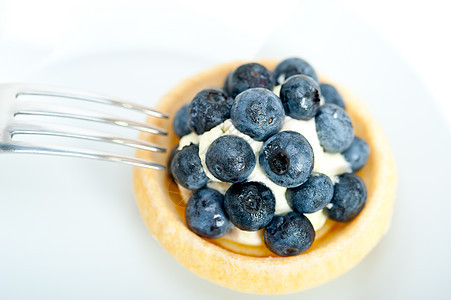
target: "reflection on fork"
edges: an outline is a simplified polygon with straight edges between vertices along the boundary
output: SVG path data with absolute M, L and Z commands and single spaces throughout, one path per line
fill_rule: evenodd
M 33 123 L 18 119 L 19 115 L 67 118 L 114 125 L 133 129 L 153 134 L 167 135 L 167 131 L 151 125 L 121 118 L 91 110 L 68 108 L 68 107 L 35 103 L 19 103 L 18 97 L 26 95 L 33 96 L 46 96 L 72 99 L 98 103 L 109 106 L 117 107 L 121 109 L 137 111 L 149 116 L 160 118 L 169 118 L 166 114 L 154 110 L 137 104 L 116 100 L 106 96 L 69 89 L 44 85 L 28 84 L 0 84 L 0 153 L 30 153 L 89 158 L 124 163 L 136 166 L 157 169 L 164 169 L 164 165 L 133 157 L 124 156 L 88 149 L 80 149 L 70 146 L 52 146 L 41 143 L 33 143 L 14 140 L 14 136 L 23 135 L 39 135 L 56 136 L 112 143 L 155 152 L 166 152 L 164 148 L 141 140 L 116 136 L 107 132 L 80 128 L 73 126 L 66 126 L 59 124 L 51 124 L 44 122 Z

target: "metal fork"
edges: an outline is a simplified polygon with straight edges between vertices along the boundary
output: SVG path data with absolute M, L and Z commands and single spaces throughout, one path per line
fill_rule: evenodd
M 117 155 L 88 149 L 78 149 L 73 147 L 55 146 L 13 140 L 14 135 L 40 135 L 57 136 L 99 141 L 123 145 L 156 152 L 165 152 L 165 149 L 157 145 L 140 140 L 120 137 L 101 131 L 96 131 L 57 124 L 41 124 L 17 119 L 16 117 L 22 115 L 31 115 L 67 118 L 103 123 L 126 127 L 154 134 L 167 135 L 167 131 L 163 129 L 144 123 L 137 122 L 89 110 L 79 110 L 62 106 L 46 106 L 41 104 L 18 103 L 17 98 L 22 95 L 49 96 L 53 97 L 68 98 L 98 103 L 138 111 L 150 116 L 161 118 L 169 118 L 166 114 L 140 105 L 113 99 L 107 96 L 70 89 L 43 85 L 19 84 L 0 84 L 0 153 L 22 153 L 45 154 L 64 156 L 88 158 L 129 164 L 135 166 L 157 169 L 165 169 L 163 165 L 137 158 Z

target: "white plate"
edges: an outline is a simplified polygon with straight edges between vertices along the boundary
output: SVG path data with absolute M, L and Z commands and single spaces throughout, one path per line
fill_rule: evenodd
M 238 293 L 222 288 L 199 278 L 178 264 L 149 234 L 136 207 L 131 184 L 132 169 L 126 166 L 88 160 L 41 156 L 1 155 L 0 163 L 0 299 L 7 299 L 141 299 L 158 298 L 209 299 L 213 296 L 218 299 L 250 299 L 258 297 Z M 395 299 L 446 298 L 450 296 L 447 286 L 451 273 L 451 243 L 447 229 L 447 222 L 451 204 L 447 183 L 449 179 L 451 140 L 433 102 L 420 81 L 403 62 L 386 44 L 361 22 L 339 7 L 322 12 L 323 21 L 334 26 L 315 26 L 315 11 L 321 7 L 312 5 L 302 10 L 302 18 L 290 24 L 270 40 L 259 55 L 269 57 L 301 56 L 306 58 L 319 70 L 352 90 L 369 105 L 385 129 L 393 147 L 399 173 L 399 190 L 391 230 L 378 246 L 357 266 L 345 275 L 322 286 L 305 292 L 279 297 L 285 299 Z M 205 58 L 137 48 L 133 50 L 111 51 L 106 50 L 70 56 L 49 63 L 24 79 L 76 87 L 117 96 L 148 105 L 152 104 L 182 78 L 217 63 Z M 293 31 L 300 37 L 297 41 L 290 40 Z

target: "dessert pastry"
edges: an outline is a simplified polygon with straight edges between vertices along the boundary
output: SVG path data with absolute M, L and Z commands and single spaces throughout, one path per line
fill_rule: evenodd
M 243 62 L 228 63 L 203 72 L 183 81 L 162 98 L 157 107 L 176 118 L 176 130 L 165 137 L 142 134 L 141 138 L 163 145 L 168 149 L 178 148 L 184 152 L 172 150 L 172 174 L 136 168 L 133 181 L 137 202 L 143 218 L 152 234 L 181 264 L 200 276 L 218 284 L 238 291 L 265 294 L 278 294 L 304 290 L 324 283 L 344 273 L 358 263 L 377 243 L 389 227 L 395 193 L 396 174 L 390 148 L 381 129 L 366 107 L 349 92 L 340 88 L 338 94 L 331 84 L 320 84 L 322 98 L 311 88 L 318 79 L 313 69 L 301 60 L 294 59 L 282 62 L 269 61 L 247 64 L 256 78 L 237 83 L 228 74 L 242 66 Z M 246 214 L 237 198 L 255 194 L 259 195 L 259 215 Z M 167 160 L 171 152 L 165 155 L 138 151 L 138 157 L 154 160 Z M 313 123 L 314 134 L 294 131 L 300 122 Z M 345 164 L 333 171 L 328 168 L 332 163 L 331 153 L 336 153 Z M 250 121 L 252 107 L 265 108 L 265 113 Z M 339 134 L 331 135 L 330 121 L 340 123 Z M 172 126 L 168 121 L 148 119 L 160 128 Z M 301 201 L 315 190 L 320 196 L 314 201 Z M 306 101 L 291 101 L 301 88 Z M 202 108 L 206 92 L 215 104 Z M 352 210 L 346 202 L 350 189 L 354 192 Z M 179 117 L 190 111 L 189 127 Z M 274 85 L 282 85 L 280 91 L 270 92 Z M 255 97 L 265 99 L 256 104 L 251 102 Z M 280 237 L 296 235 L 303 237 L 295 239 Z M 273 101 L 280 92 L 282 102 Z M 240 164 L 229 163 L 237 158 Z M 233 129 L 235 134 L 225 134 Z M 255 175 L 257 169 L 264 171 Z M 189 102 L 197 104 L 188 107 Z M 176 176 L 178 184 L 171 177 Z M 319 77 L 321 83 L 327 81 Z

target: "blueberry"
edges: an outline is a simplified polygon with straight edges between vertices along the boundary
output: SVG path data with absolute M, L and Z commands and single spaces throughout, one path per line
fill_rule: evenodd
M 230 83 L 230 78 L 232 73 L 229 73 L 226 78 L 223 89 L 226 94 L 230 96 L 231 94 L 230 85 L 229 81 Z
M 301 213 L 313 213 L 322 209 L 331 201 L 334 189 L 332 181 L 327 175 L 314 172 L 312 174 L 306 182 L 298 187 L 287 189 L 286 194 L 287 202 L 292 209 Z
M 314 117 L 317 113 L 320 102 L 320 93 L 318 83 L 310 77 L 303 75 L 293 75 L 281 86 L 280 97 L 286 114 L 295 119 L 302 120 L 308 120 Z
M 324 98 L 325 99 L 325 103 L 334 104 L 344 109 L 345 109 L 345 105 L 341 95 L 338 92 L 335 87 L 329 84 L 320 84 L 320 88 L 321 94 Z
M 192 144 L 188 146 L 186 146 L 175 154 L 171 164 L 172 172 L 175 179 L 179 184 L 188 189 L 194 190 L 199 189 L 205 186 L 209 179 L 206 175 L 203 170 L 198 152 L 200 151 L 198 145 Z
M 291 256 L 299 254 L 309 249 L 311 246 L 315 238 L 315 232 L 313 227 L 307 217 L 297 212 L 291 212 L 284 216 L 278 216 L 274 217 L 270 224 L 266 226 L 264 233 L 264 242 L 269 249 L 276 254 L 282 256 Z
M 321 145 L 327 152 L 342 152 L 350 146 L 354 137 L 354 130 L 350 119 L 347 113 L 341 108 L 333 104 L 325 104 L 319 107 L 318 113 L 315 119 L 317 135 Z
M 243 183 L 235 183 L 226 191 L 224 203 L 225 209 L 232 223 L 241 230 L 252 231 L 258 230 L 266 226 L 273 218 L 275 210 L 275 197 L 269 188 L 259 182 L 245 182 Z
M 168 176 L 172 179 L 173 179 L 172 169 L 171 167 L 172 161 L 175 155 L 178 151 L 178 145 L 176 145 L 171 151 L 169 156 L 168 159 L 167 164 L 167 168 L 166 168 Z
M 250 63 L 241 65 L 232 72 L 228 81 L 228 86 L 227 90 L 231 93 L 228 95 L 234 98 L 240 93 L 250 88 L 260 87 L 265 88 L 272 90 L 274 86 L 273 78 L 271 72 L 265 67 L 257 63 Z
M 188 123 L 190 128 L 198 134 L 200 135 L 226 120 L 226 119 L 230 118 L 230 110 L 233 103 L 233 99 L 229 99 L 223 91 L 218 89 L 205 89 L 198 93 L 191 102 L 189 109 Z
M 273 92 L 263 88 L 252 88 L 240 93 L 236 98 L 231 110 L 231 120 L 234 126 L 241 132 L 248 135 L 258 141 L 262 141 L 278 132 L 282 126 L 285 115 L 281 101 Z
M 252 149 L 248 143 L 243 139 L 239 137 L 230 135 L 222 136 L 213 141 L 209 147 L 206 154 L 206 164 L 211 173 L 217 178 L 222 181 L 231 182 L 238 182 L 243 181 L 250 175 L 256 164 L 256 159 Z
M 197 191 L 189 198 L 185 212 L 186 221 L 189 228 L 195 233 L 206 238 L 217 238 L 221 237 L 230 231 L 232 224 L 228 218 L 224 208 L 224 196 L 217 191 L 209 188 L 204 188 Z
M 360 170 L 366 163 L 368 159 L 370 150 L 368 144 L 362 139 L 358 137 L 354 137 L 354 139 L 351 144 L 349 148 L 342 153 L 347 161 L 350 163 L 352 171 L 356 172 Z
M 334 194 L 329 206 L 326 206 L 325 212 L 330 219 L 341 222 L 348 222 L 357 216 L 363 208 L 366 202 L 367 196 L 367 192 L 365 184 L 361 178 L 354 173 L 348 173 L 338 176 L 339 180 L 334 187 Z
M 259 163 L 266 175 L 275 183 L 282 186 L 290 188 L 298 186 L 304 183 L 308 178 L 312 172 L 314 160 L 314 154 L 311 146 L 305 137 L 299 133 L 292 131 L 282 131 L 271 137 L 264 143 L 259 156 Z
M 281 84 L 290 77 L 294 75 L 300 74 L 308 76 L 312 78 L 318 82 L 318 78 L 313 68 L 305 60 L 298 58 L 289 58 L 281 62 L 275 69 L 273 75 L 276 85 Z
M 191 131 L 190 127 L 188 125 L 188 110 L 190 103 L 188 103 L 178 110 L 174 118 L 173 123 L 173 127 L 174 131 L 178 137 L 182 137 L 190 133 Z

